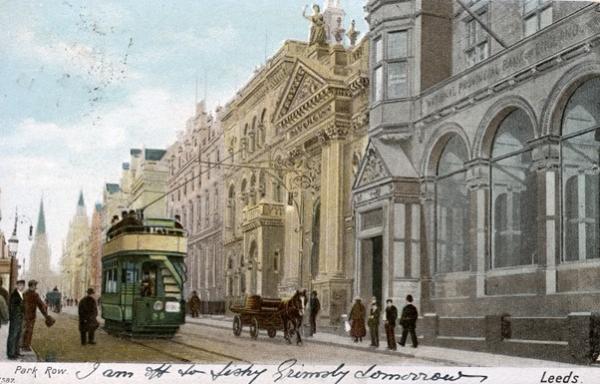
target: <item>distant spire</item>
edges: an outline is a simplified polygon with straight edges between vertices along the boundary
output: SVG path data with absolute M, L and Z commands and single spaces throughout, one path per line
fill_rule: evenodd
M 79 207 L 83 207 L 85 206 L 83 194 L 82 190 L 80 190 L 79 200 L 78 201 L 78 205 Z
M 44 212 L 43 197 L 40 202 L 40 206 L 36 230 L 36 235 L 46 234 L 45 233 L 46 230 L 45 225 L 45 216 Z

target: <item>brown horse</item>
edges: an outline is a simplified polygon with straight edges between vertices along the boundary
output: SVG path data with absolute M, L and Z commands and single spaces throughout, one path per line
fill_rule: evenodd
M 287 300 L 283 300 L 279 306 L 282 321 L 284 328 L 284 336 L 288 343 L 291 344 L 291 337 L 295 331 L 296 334 L 296 344 L 298 345 L 302 344 L 302 341 L 300 333 L 300 329 L 302 325 L 302 321 L 306 299 L 305 291 L 297 290 L 291 298 Z

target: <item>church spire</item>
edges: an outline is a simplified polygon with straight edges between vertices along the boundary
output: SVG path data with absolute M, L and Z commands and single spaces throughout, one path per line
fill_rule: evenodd
M 85 207 L 84 199 L 83 195 L 83 191 L 81 189 L 80 192 L 78 203 L 78 207 Z
M 40 206 L 36 230 L 36 235 L 41 234 L 45 234 L 46 229 L 45 228 L 45 216 L 43 202 L 43 197 L 40 201 Z

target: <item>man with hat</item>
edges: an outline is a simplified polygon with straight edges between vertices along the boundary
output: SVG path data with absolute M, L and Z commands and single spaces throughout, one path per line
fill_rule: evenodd
M 22 349 L 25 351 L 31 351 L 31 344 L 34 326 L 35 324 L 37 310 L 38 308 L 45 318 L 48 318 L 47 306 L 36 291 L 37 287 L 37 280 L 30 280 L 28 283 L 28 290 L 23 294 L 25 327 L 23 335 Z
M 79 322 L 79 328 L 81 339 L 81 345 L 92 344 L 96 344 L 94 336 L 96 329 L 100 326 L 96 318 L 98 314 L 96 299 L 93 296 L 95 292 L 93 288 L 87 288 L 87 296 L 80 301 L 78 306 Z
M 22 329 L 22 324 L 24 316 L 23 297 L 23 291 L 25 287 L 25 280 L 17 280 L 15 288 L 11 294 L 9 300 L 9 332 L 7 340 L 7 357 L 12 360 L 16 359 L 21 356 L 19 348 L 19 341 L 21 337 Z

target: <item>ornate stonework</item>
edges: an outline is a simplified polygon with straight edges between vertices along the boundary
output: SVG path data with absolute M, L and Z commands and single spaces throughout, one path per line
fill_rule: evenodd
M 381 160 L 377 154 L 374 149 L 370 148 L 367 152 L 367 157 L 365 165 L 363 170 L 359 177 L 361 178 L 357 186 L 362 186 L 367 185 L 375 181 L 389 176 L 389 174 Z

